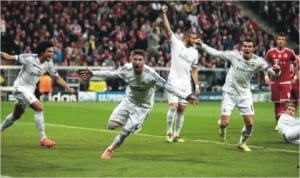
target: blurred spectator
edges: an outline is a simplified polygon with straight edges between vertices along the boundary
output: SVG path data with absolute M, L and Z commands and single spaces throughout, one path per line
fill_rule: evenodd
M 48 75 L 50 74 L 46 73 L 42 75 L 39 79 L 38 85 L 38 89 L 40 96 L 40 100 L 43 101 L 48 101 L 51 94 L 53 90 L 53 83 L 52 78 Z

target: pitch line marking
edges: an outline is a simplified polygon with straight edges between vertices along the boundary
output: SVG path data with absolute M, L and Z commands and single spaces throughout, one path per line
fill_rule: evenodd
M 64 128 L 76 129 L 92 131 L 100 132 L 113 133 L 118 133 L 121 131 L 116 131 L 104 129 L 86 128 L 87 127 L 72 126 L 60 124 L 54 124 L 48 123 L 44 125 Z M 259 146 L 252 145 L 248 147 L 250 147 L 253 148 L 271 150 L 269 151 L 275 151 L 293 153 L 299 153 L 299 151 L 289 150 L 285 149 L 281 149 L 271 148 Z M 232 146 L 236 146 L 236 144 L 224 143 L 216 141 L 205 140 L 195 139 L 187 139 L 185 140 L 190 140 L 196 142 L 213 144 L 226 145 Z M 147 134 L 146 134 L 139 133 L 134 135 L 140 136 L 156 138 L 160 138 L 164 139 L 166 137 L 164 136 L 163 136 Z M 24 122 L 21 124 L 28 125 L 33 125 L 33 123 L 28 123 Z

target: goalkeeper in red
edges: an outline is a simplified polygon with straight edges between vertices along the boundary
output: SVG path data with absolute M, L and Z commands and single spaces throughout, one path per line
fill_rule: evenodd
M 266 61 L 262 58 L 253 54 L 254 49 L 254 43 L 251 38 L 246 38 L 242 43 L 242 51 L 236 51 L 235 50 L 229 51 L 219 51 L 212 48 L 205 44 L 200 42 L 204 51 L 211 55 L 230 61 L 231 65 L 226 77 L 225 83 L 222 89 L 223 91 L 223 99 L 221 107 L 221 117 L 219 121 L 220 130 L 219 132 L 221 141 L 222 140 L 223 142 L 226 138 L 226 129 L 229 124 L 231 114 L 235 107 L 239 108 L 240 113 L 243 117 L 244 121 L 244 125 L 241 131 L 241 135 L 240 140 L 237 147 L 244 151 L 251 151 L 251 149 L 247 146 L 246 142 L 251 135 L 253 130 L 254 120 L 254 110 L 253 105 L 252 94 L 250 88 L 250 82 L 255 73 L 259 71 L 267 71 L 271 75 L 276 76 L 280 75 L 280 69 L 278 65 L 274 65 L 273 67 L 269 66 Z
M 125 80 L 128 84 L 125 96 L 118 106 L 114 110 L 111 115 L 107 125 L 108 129 L 115 129 L 119 127 L 123 126 L 121 133 L 115 137 L 111 145 L 107 147 L 101 157 L 103 159 L 110 159 L 115 149 L 122 145 L 125 140 L 131 133 L 135 133 L 141 130 L 142 125 L 148 116 L 153 106 L 154 101 L 154 97 L 156 86 L 160 86 L 180 97 L 185 99 L 191 103 L 195 105 L 198 101 L 191 93 L 187 93 L 180 90 L 173 86 L 164 79 L 156 72 L 151 68 L 145 64 L 146 52 L 137 48 L 136 50 L 132 51 L 131 60 L 132 62 L 125 65 L 117 70 L 113 71 L 99 71 L 83 70 L 79 72 L 80 76 L 84 79 L 88 79 L 94 76 L 98 76 L 104 78 L 115 78 L 119 77 Z

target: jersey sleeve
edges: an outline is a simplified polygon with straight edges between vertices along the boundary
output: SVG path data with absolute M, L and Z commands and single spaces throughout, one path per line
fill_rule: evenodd
M 116 70 L 111 71 L 109 70 L 104 70 L 100 71 L 98 70 L 92 71 L 94 77 L 95 76 L 103 78 L 116 78 L 121 77 L 119 78 L 124 78 L 124 77 L 126 74 L 127 73 L 131 70 L 129 65 L 125 65 Z
M 172 31 L 171 42 L 171 46 L 172 48 L 176 48 L 176 46 L 178 46 L 181 41 L 182 40 L 177 39 L 177 38 Z
M 259 57 L 258 59 L 260 63 L 259 68 L 260 71 L 265 70 L 270 67 L 270 66 L 264 58 Z
M 192 66 L 194 67 L 198 67 L 199 58 L 199 54 L 197 49 L 193 49 L 195 50 L 195 59 L 193 61 Z
M 19 64 L 24 64 L 28 63 L 28 62 L 33 55 L 34 54 L 20 54 L 15 56 L 17 57 L 16 60 Z
M 202 43 L 202 50 L 203 48 L 205 52 L 206 51 L 209 55 L 218 57 L 224 59 L 231 61 L 233 58 L 230 56 L 235 55 L 236 51 L 220 51 L 208 46 L 209 45 L 205 45 L 207 44 Z
M 152 76 L 157 86 L 162 87 L 164 87 L 168 92 L 172 93 L 181 98 L 185 99 L 190 93 L 187 93 L 180 90 L 174 86 L 166 80 L 159 75 L 158 73 L 153 70 L 149 70 L 150 75 Z
M 94 77 L 95 76 L 103 78 L 115 78 L 119 77 L 119 70 L 112 71 L 104 70 L 102 71 L 92 71 Z
M 52 60 L 50 60 L 49 63 L 48 67 L 48 71 L 51 77 L 52 76 L 58 76 L 59 74 L 56 69 L 54 64 Z

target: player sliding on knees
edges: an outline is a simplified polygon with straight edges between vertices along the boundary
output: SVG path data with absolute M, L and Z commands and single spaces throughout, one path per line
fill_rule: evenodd
M 132 51 L 131 56 L 131 63 L 126 64 L 122 67 L 117 70 L 113 71 L 93 71 L 88 69 L 79 71 L 80 77 L 84 79 L 88 79 L 94 76 L 98 76 L 104 78 L 115 78 L 119 77 L 125 80 L 128 84 L 125 96 L 117 107 L 115 108 L 110 117 L 107 125 L 108 129 L 115 129 L 119 127 L 123 126 L 121 133 L 115 137 L 111 145 L 107 147 L 101 157 L 103 159 L 110 159 L 113 153 L 113 151 L 119 147 L 131 133 L 136 133 L 141 130 L 142 125 L 148 116 L 153 106 L 154 101 L 154 97 L 156 86 L 163 87 L 170 92 L 182 98 L 186 99 L 189 103 L 193 104 L 197 104 L 198 102 L 197 98 L 190 93 L 185 93 L 173 86 L 164 79 L 153 69 L 146 65 L 145 64 L 146 52 L 143 50 L 137 49 Z

